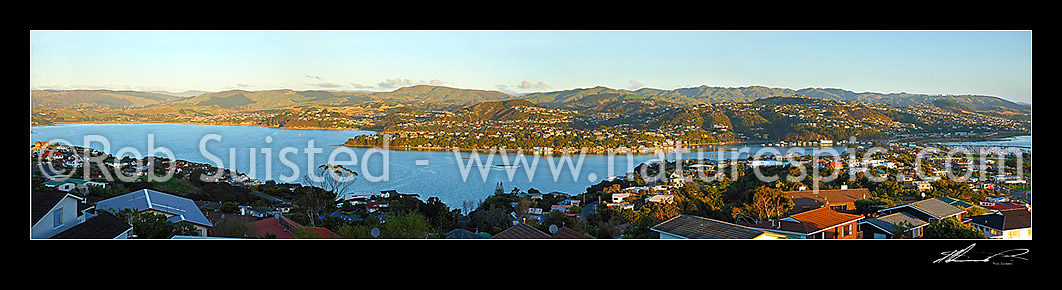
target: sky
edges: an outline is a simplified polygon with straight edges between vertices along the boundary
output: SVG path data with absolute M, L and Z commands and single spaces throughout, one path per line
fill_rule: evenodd
M 669 89 L 701 86 L 740 87 L 755 85 L 788 88 L 841 88 L 856 92 L 989 95 L 1032 104 L 1032 31 L 503 31 L 404 31 L 217 31 L 145 30 L 123 31 L 46 31 L 30 31 L 30 89 L 104 89 L 183 92 L 188 90 L 215 91 L 242 89 L 346 90 L 389 91 L 405 86 L 427 84 L 469 89 L 495 90 L 515 94 L 602 86 L 620 89 L 656 88 Z

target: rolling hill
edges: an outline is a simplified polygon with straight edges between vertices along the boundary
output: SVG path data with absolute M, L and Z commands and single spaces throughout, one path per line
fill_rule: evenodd
M 31 108 L 88 108 L 121 109 L 158 106 L 199 107 L 215 107 L 223 109 L 246 110 L 278 109 L 305 105 L 336 107 L 356 106 L 371 102 L 410 105 L 422 110 L 440 110 L 457 111 L 469 104 L 517 99 L 526 100 L 533 104 L 552 108 L 595 111 L 600 112 L 615 109 L 628 112 L 637 110 L 634 106 L 646 105 L 672 107 L 705 103 L 746 102 L 774 97 L 785 97 L 799 95 L 830 100 L 856 101 L 900 106 L 915 105 L 938 105 L 950 110 L 959 109 L 986 115 L 1023 118 L 1031 112 L 1031 105 L 1015 103 L 995 96 L 961 95 L 935 95 L 899 93 L 854 92 L 837 88 L 806 88 L 797 90 L 759 86 L 737 87 L 720 87 L 702 86 L 668 90 L 645 88 L 634 91 L 609 88 L 603 86 L 526 94 L 522 96 L 513 96 L 498 91 L 465 89 L 437 86 L 420 85 L 400 88 L 390 92 L 297 91 L 288 89 L 255 91 L 235 90 L 206 93 L 186 98 L 157 93 L 126 91 L 92 90 L 55 91 L 45 90 L 31 90 Z
M 49 90 L 32 90 L 30 96 L 31 107 L 68 109 L 77 108 L 91 108 L 114 109 L 134 108 L 168 103 L 181 98 L 168 95 L 157 93 L 130 91 L 92 90 L 65 90 L 61 91 Z

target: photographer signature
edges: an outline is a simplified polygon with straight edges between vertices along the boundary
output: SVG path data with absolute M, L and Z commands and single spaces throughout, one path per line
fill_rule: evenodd
M 956 250 L 941 252 L 944 256 L 934 261 L 933 263 L 972 262 L 989 262 L 993 259 L 997 259 L 996 264 L 1009 264 L 1009 262 L 998 262 L 999 259 L 1012 259 L 1029 260 L 1021 256 L 1029 253 L 1029 249 L 1013 249 L 986 256 L 982 259 L 967 258 L 976 244 L 975 243 L 961 250 Z M 986 253 L 980 252 L 973 252 L 973 254 L 983 255 Z

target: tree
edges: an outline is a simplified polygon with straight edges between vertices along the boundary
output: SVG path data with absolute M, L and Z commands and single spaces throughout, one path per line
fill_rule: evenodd
M 325 192 L 316 187 L 304 187 L 301 189 L 302 195 L 298 196 L 295 202 L 296 207 L 293 211 L 292 219 L 304 225 L 308 223 L 311 227 L 316 227 L 316 220 L 322 215 L 330 211 L 334 204 L 333 194 Z
M 316 178 L 312 178 L 310 175 L 305 178 L 311 182 L 310 184 L 314 184 L 323 189 L 336 195 L 336 200 L 352 186 L 354 181 L 358 174 L 352 170 L 346 168 L 341 165 L 324 164 L 317 167 L 316 174 Z
M 133 227 L 132 233 L 138 238 L 157 239 L 167 239 L 177 235 L 198 235 L 194 227 L 186 223 L 173 223 L 167 220 L 166 215 L 148 211 L 146 212 L 134 213 L 128 216 L 129 222 Z
M 306 227 L 297 227 L 292 230 L 292 239 L 321 239 L 328 238 L 322 236 L 317 232 L 310 228 Z
M 648 220 L 655 224 L 677 216 L 680 214 L 680 208 L 675 203 L 647 202 L 642 208 L 643 218 L 640 220 Z
M 904 238 L 904 234 L 914 226 L 908 221 L 902 221 L 894 225 L 894 227 L 890 232 L 894 239 L 900 239 Z
M 856 208 L 856 212 L 859 214 L 866 215 L 877 212 L 879 210 L 886 208 L 891 204 L 889 200 L 884 198 L 876 197 L 869 197 L 871 198 L 859 199 L 853 202 Z
M 210 229 L 210 236 L 217 237 L 246 238 L 255 237 L 255 231 L 248 226 L 248 225 L 241 222 L 236 219 L 230 218 L 222 219 L 214 224 L 214 227 Z
M 226 213 L 232 214 L 233 213 L 239 212 L 239 207 L 234 203 L 230 201 L 226 201 L 221 204 L 219 208 L 219 211 Z
M 978 230 L 970 226 L 963 224 L 954 218 L 945 218 L 944 220 L 932 221 L 929 225 L 925 227 L 923 237 L 933 239 L 985 239 L 986 237 Z
M 428 198 L 427 203 L 420 203 L 419 212 L 423 213 L 423 216 L 426 217 L 434 229 L 442 231 L 451 229 L 457 220 L 457 215 L 452 211 L 449 208 L 446 204 L 442 203 L 438 197 L 433 196 Z
M 779 189 L 763 185 L 756 188 L 751 197 L 751 201 L 748 205 L 751 213 L 761 222 L 766 219 L 778 218 L 782 216 L 793 207 L 793 201 Z
M 393 239 L 425 239 L 431 230 L 431 226 L 425 217 L 419 214 L 412 212 L 391 212 L 385 219 L 386 221 L 380 227 L 380 238 Z

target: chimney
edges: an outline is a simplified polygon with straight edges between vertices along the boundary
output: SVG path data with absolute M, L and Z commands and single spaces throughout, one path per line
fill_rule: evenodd
M 841 186 L 841 190 L 847 190 L 848 188 L 847 184 L 842 184 Z

